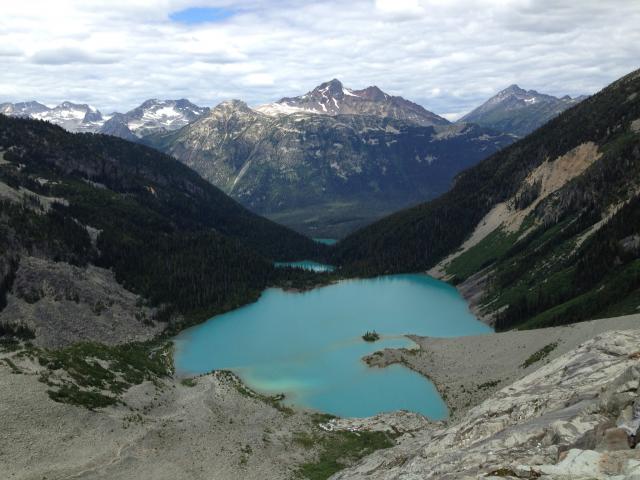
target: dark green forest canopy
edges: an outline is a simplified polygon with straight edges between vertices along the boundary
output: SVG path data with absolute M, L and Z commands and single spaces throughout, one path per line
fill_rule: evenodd
M 554 159 L 585 142 L 592 141 L 599 145 L 607 144 L 628 130 L 629 123 L 640 117 L 640 101 L 629 101 L 630 96 L 640 91 L 640 72 L 636 71 L 624 77 L 595 95 L 566 111 L 528 136 L 460 174 L 449 192 L 434 200 L 394 214 L 360 230 L 338 243 L 335 255 L 336 261 L 359 273 L 372 274 L 426 270 L 434 265 L 469 236 L 477 224 L 493 206 L 513 196 L 528 173 L 547 159 Z
M 175 312 L 187 316 L 189 321 L 199 320 L 256 299 L 265 286 L 282 283 L 309 282 L 308 276 L 274 269 L 272 260 L 323 259 L 328 248 L 299 234 L 251 213 L 177 161 L 152 149 L 108 136 L 87 134 L 72 134 L 45 122 L 10 118 L 0 115 L 0 149 L 5 161 L 0 167 L 0 180 L 15 189 L 26 189 L 34 193 L 21 203 L 0 202 L 0 264 L 2 276 L 0 295 L 3 299 L 10 286 L 11 274 L 17 266 L 20 255 L 33 255 L 82 266 L 90 263 L 113 270 L 119 282 L 161 308 L 164 318 Z M 48 210 L 41 208 L 36 195 L 61 199 L 53 202 Z M 85 226 L 91 227 L 98 235 L 93 243 Z
M 600 156 L 584 173 L 571 180 L 537 207 L 527 219 L 532 228 L 519 235 L 492 234 L 474 253 L 475 258 L 460 258 L 450 280 L 455 284 L 484 269 L 491 274 L 484 300 L 497 315 L 497 328 L 530 328 L 567 323 L 603 316 L 636 313 L 640 304 L 639 238 L 640 233 L 638 191 L 640 180 L 640 135 L 637 125 L 640 120 L 640 70 L 624 77 L 556 118 L 526 137 L 459 175 L 452 190 L 435 200 L 394 214 L 351 235 L 336 246 L 335 259 L 349 275 L 374 275 L 387 273 L 425 271 L 459 248 L 487 213 L 497 204 L 515 197 L 529 173 L 544 162 L 554 160 L 588 141 L 597 145 Z M 516 208 L 524 208 L 538 196 L 534 187 L 516 199 Z M 578 239 L 592 228 L 598 231 L 583 242 Z M 460 268 L 465 260 L 475 262 Z M 604 227 L 598 230 L 599 222 L 604 222 Z

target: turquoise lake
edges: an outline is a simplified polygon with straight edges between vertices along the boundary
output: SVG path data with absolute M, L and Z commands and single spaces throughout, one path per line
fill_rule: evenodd
M 253 389 L 267 394 L 286 393 L 285 403 L 314 409 L 346 417 L 363 417 L 386 411 L 404 409 L 420 413 L 434 420 L 447 417 L 447 408 L 434 387 L 427 379 L 400 365 L 380 369 L 367 367 L 361 359 L 365 355 L 386 347 L 408 347 L 413 343 L 402 335 L 409 333 L 428 336 L 445 337 L 491 333 L 491 329 L 473 316 L 454 287 L 424 275 L 408 274 L 347 281 L 301 293 L 288 292 L 278 289 L 267 289 L 257 302 L 213 318 L 202 324 L 181 332 L 176 338 L 176 368 L 180 374 L 193 375 L 208 372 L 214 369 L 229 369 L 235 372 Z M 361 337 L 368 330 L 376 330 L 382 338 L 374 343 L 364 342 Z
M 334 245 L 337 243 L 337 239 L 327 238 L 313 238 L 314 241 L 327 245 Z

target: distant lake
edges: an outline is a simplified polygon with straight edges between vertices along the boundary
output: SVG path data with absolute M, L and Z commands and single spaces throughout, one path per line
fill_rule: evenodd
M 307 270 L 318 272 L 328 272 L 332 271 L 336 268 L 332 265 L 324 264 L 308 260 L 292 262 L 274 262 L 275 267 L 288 267 L 301 268 Z
M 363 417 L 386 411 L 404 409 L 421 413 L 434 420 L 447 417 L 447 408 L 430 381 L 418 374 L 400 365 L 382 369 L 367 367 L 361 359 L 365 355 L 386 347 L 409 347 L 412 343 L 402 335 L 410 333 L 429 336 L 446 337 L 490 333 L 491 328 L 475 319 L 454 287 L 425 275 L 409 274 L 347 281 L 301 293 L 272 289 L 266 290 L 257 302 L 213 318 L 202 324 L 184 331 L 176 337 L 176 369 L 183 374 L 200 374 L 216 369 L 229 369 L 235 372 L 252 388 L 263 393 L 286 393 L 285 403 L 315 409 L 345 417 Z M 375 343 L 364 342 L 361 337 L 367 330 L 375 330 L 383 337 Z
M 325 244 L 328 245 L 333 245 L 337 243 L 337 241 L 336 239 L 328 238 L 314 238 L 313 240 L 319 243 Z

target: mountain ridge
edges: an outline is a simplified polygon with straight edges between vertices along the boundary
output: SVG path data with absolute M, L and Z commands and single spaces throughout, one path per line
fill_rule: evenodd
M 375 115 L 322 115 L 311 113 L 268 115 L 250 108 L 243 102 L 234 100 L 219 104 L 204 117 L 176 132 L 146 139 L 151 145 L 179 159 L 252 210 L 314 236 L 342 236 L 347 231 L 384 213 L 438 194 L 446 190 L 455 174 L 512 141 L 512 137 L 473 125 L 422 126 L 414 123 Z M 311 223 L 308 218 L 320 218 Z
M 392 215 L 351 235 L 337 246 L 336 260 L 358 274 L 376 274 L 429 270 L 457 285 L 473 303 L 477 314 L 496 324 L 499 329 L 549 326 L 608 315 L 633 313 L 640 302 L 637 237 L 640 173 L 640 71 L 634 71 L 593 96 L 562 113 L 530 135 L 495 154 L 458 176 L 453 189 L 435 200 Z M 563 171 L 570 175 L 557 177 Z
M 540 93 L 535 90 L 525 90 L 514 84 L 502 90 L 479 106 L 459 119 L 458 123 L 467 122 L 476 123 L 480 125 L 516 135 L 522 137 L 533 131 L 565 110 L 575 105 L 588 97 L 583 95 L 575 98 L 566 95 L 559 98 L 551 95 Z
M 399 96 L 392 96 L 384 92 L 378 86 L 370 86 L 360 90 L 354 90 L 346 87 L 336 78 L 319 85 L 312 90 L 303 95 L 295 97 L 284 97 L 276 102 L 257 106 L 256 110 L 269 115 L 275 115 L 299 113 L 312 113 L 326 115 L 353 114 L 368 115 L 374 115 L 412 122 L 423 126 L 448 125 L 449 121 L 427 110 L 423 107 Z

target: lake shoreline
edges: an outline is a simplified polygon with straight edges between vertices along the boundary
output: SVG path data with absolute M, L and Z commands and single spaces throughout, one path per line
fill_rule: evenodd
M 473 336 L 446 338 L 425 337 L 413 335 L 406 336 L 418 345 L 418 349 L 384 349 L 362 358 L 371 368 L 383 368 L 395 364 L 400 364 L 422 375 L 434 384 L 450 410 L 449 421 L 454 421 L 497 391 L 523 377 L 552 360 L 607 331 L 637 329 L 640 325 L 640 314 L 587 321 L 570 325 L 533 330 L 504 332 Z
M 401 368 L 378 373 L 372 372 L 361 362 L 361 357 L 381 347 L 396 348 L 408 347 L 414 343 L 405 336 L 406 332 L 437 336 L 473 335 L 487 332 L 491 329 L 470 314 L 464 301 L 452 286 L 421 274 L 404 274 L 362 279 L 337 279 L 332 284 L 303 295 L 297 295 L 287 288 L 271 289 L 264 292 L 257 303 L 230 312 L 180 333 L 174 340 L 180 347 L 175 355 L 177 371 L 195 374 L 213 370 L 228 369 L 238 374 L 249 387 L 270 394 L 284 392 L 295 404 L 344 417 L 366 417 L 380 412 L 404 409 L 420 413 L 435 420 L 441 420 L 448 416 L 447 406 L 431 381 L 427 381 L 417 372 Z M 373 345 L 363 340 L 363 333 L 374 330 L 380 333 L 380 344 Z M 246 345 L 241 349 L 235 347 L 241 343 Z

